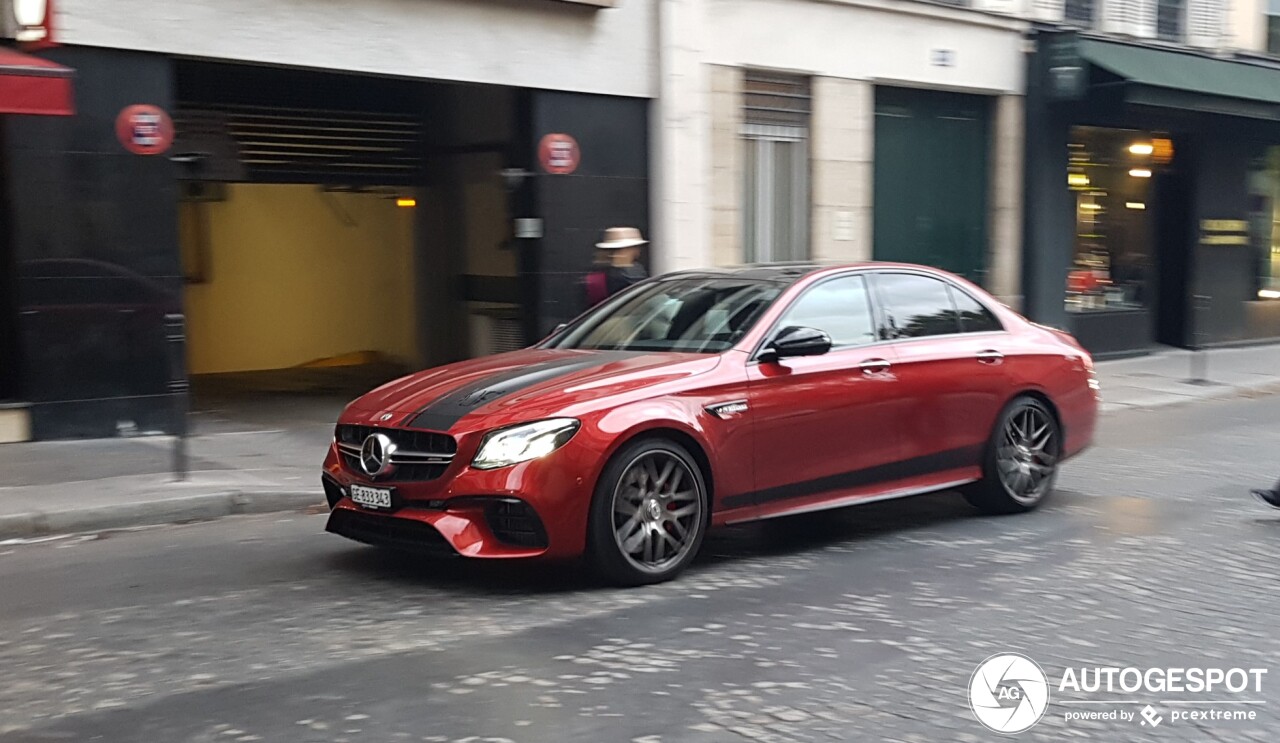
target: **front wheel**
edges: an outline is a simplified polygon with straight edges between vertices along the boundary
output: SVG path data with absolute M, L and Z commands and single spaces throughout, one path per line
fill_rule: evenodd
M 1011 402 L 1001 414 L 988 444 L 983 463 L 984 478 L 963 491 L 970 504 L 985 512 L 1003 514 L 1024 512 L 1036 508 L 1051 491 L 1056 478 L 1061 451 L 1061 432 L 1055 417 L 1043 402 L 1030 396 L 1020 396 Z
M 594 494 L 589 524 L 589 554 L 598 570 L 610 581 L 624 585 L 642 585 L 665 581 L 674 577 L 692 561 L 700 546 L 707 526 L 709 509 L 705 480 L 695 461 L 684 447 L 668 439 L 650 438 L 635 441 L 625 446 L 606 465 Z

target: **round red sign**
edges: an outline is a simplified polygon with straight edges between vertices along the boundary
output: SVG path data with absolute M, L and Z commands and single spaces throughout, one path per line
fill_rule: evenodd
M 577 168 L 580 161 L 580 152 L 578 144 L 572 136 L 561 133 L 554 133 L 543 136 L 539 148 L 539 156 L 542 167 L 548 173 L 560 175 L 572 174 Z
M 173 142 L 174 130 L 172 120 L 164 110 L 156 106 L 147 104 L 139 104 L 126 107 L 119 114 L 116 121 L 116 132 L 121 143 L 130 152 L 141 155 L 156 155 L 167 151 Z

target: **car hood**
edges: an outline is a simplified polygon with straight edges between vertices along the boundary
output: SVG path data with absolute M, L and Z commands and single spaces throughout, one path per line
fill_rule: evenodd
M 432 368 L 392 381 L 355 400 L 348 408 L 348 414 L 361 421 L 376 422 L 440 431 L 475 428 L 479 418 L 509 423 L 518 409 L 521 418 L 531 420 L 556 415 L 572 415 L 582 405 L 709 371 L 718 365 L 720 356 L 680 353 L 598 351 L 557 349 L 527 349 Z

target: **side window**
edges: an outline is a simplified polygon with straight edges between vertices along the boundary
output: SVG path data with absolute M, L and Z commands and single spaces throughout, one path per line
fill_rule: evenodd
M 1002 325 L 992 312 L 967 293 L 954 286 L 950 286 L 951 296 L 959 316 L 961 333 L 999 331 L 1003 330 Z
M 874 330 L 866 281 L 863 276 L 846 276 L 824 281 L 809 289 L 792 304 L 779 321 L 778 329 L 794 326 L 810 327 L 824 331 L 831 337 L 833 347 L 844 347 L 872 343 L 876 338 Z
M 885 327 L 881 327 L 881 337 L 885 339 L 920 337 L 959 333 L 959 323 L 946 283 L 938 279 L 912 274 L 883 273 L 876 278 L 880 296 L 885 308 Z

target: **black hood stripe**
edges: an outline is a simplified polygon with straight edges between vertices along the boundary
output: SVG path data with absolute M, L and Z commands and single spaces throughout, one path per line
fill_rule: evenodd
M 642 354 L 627 352 L 596 352 L 584 357 L 577 356 L 529 365 L 492 375 L 474 383 L 466 385 L 437 399 L 412 415 L 404 424 L 408 427 L 446 432 L 463 417 L 503 397 L 556 378 Z

